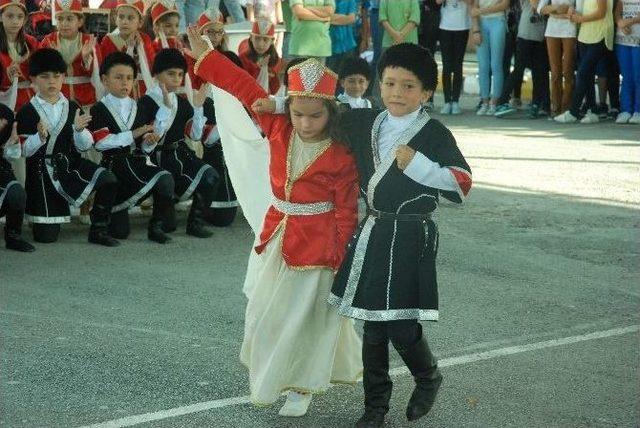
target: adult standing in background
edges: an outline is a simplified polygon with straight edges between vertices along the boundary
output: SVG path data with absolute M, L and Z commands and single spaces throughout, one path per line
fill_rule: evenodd
M 230 16 L 234 23 L 243 22 L 247 20 L 245 16 L 239 0 L 223 0 L 225 6 Z M 220 10 L 220 0 L 208 0 L 208 4 L 207 8 L 211 10 Z M 186 1 L 192 1 L 188 0 Z
M 419 30 L 418 33 L 418 43 L 429 51 L 435 58 L 435 54 L 439 37 L 439 27 L 441 16 L 441 7 L 437 0 L 420 0 L 420 9 L 421 13 Z M 426 103 L 426 108 L 431 111 L 434 108 L 433 93 Z
M 323 62 L 331 55 L 331 39 L 329 34 L 329 30 L 331 18 L 335 11 L 335 0 L 290 0 L 290 4 L 293 16 L 291 30 L 291 37 L 289 43 L 289 55 L 300 57 L 314 57 Z
M 420 9 L 418 0 L 380 0 L 379 21 L 384 29 L 382 44 L 383 50 L 393 45 L 406 42 L 416 44 L 418 44 L 418 33 L 417 28 L 420 23 Z
M 327 66 L 337 73 L 344 57 L 355 55 L 356 44 L 354 30 L 357 8 L 356 0 L 336 0 L 336 5 L 335 12 L 331 18 L 330 34 L 332 47 L 332 55 L 327 60 Z

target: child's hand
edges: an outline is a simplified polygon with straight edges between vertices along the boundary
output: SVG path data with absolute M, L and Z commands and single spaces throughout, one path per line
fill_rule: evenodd
M 157 144 L 160 140 L 161 136 L 154 132 L 149 132 L 143 135 L 143 144 L 149 145 L 149 146 Z
M 189 41 L 192 53 L 194 58 L 198 59 L 206 52 L 210 49 L 209 45 L 203 38 L 200 34 L 196 26 L 192 25 L 187 28 L 187 34 Z
M 276 109 L 276 101 L 269 98 L 263 98 L 257 100 L 252 104 L 251 109 L 257 114 L 274 113 Z
M 154 131 L 154 125 L 152 124 L 141 125 L 140 127 L 133 130 L 132 133 L 133 138 L 136 139 L 150 132 Z
M 88 62 L 91 57 L 92 57 L 94 48 L 95 48 L 96 44 L 96 39 L 94 35 L 91 35 L 89 39 L 83 45 L 81 51 L 82 58 L 83 58 L 85 62 Z
M 172 109 L 172 101 L 169 93 L 164 83 L 159 83 L 162 92 L 163 98 L 163 102 L 166 107 L 170 109 Z
M 475 18 L 481 15 L 481 11 L 480 8 L 475 7 L 473 8 L 472 8 L 470 12 L 470 16 L 473 18 Z
M 16 145 L 20 144 L 20 142 L 17 130 L 17 123 L 18 122 L 14 121 L 11 134 L 8 140 L 7 139 L 7 144 L 12 145 Z M 7 120 L 3 120 L 5 123 L 5 127 L 7 123 Z M 4 126 L 0 126 L 0 130 L 4 127 Z M 2 120 L 0 121 L 0 125 L 1 125 Z
M 39 136 L 42 143 L 46 142 L 47 139 L 49 135 L 49 131 L 48 126 L 45 122 L 41 121 L 40 121 L 37 126 L 37 131 Z
M 405 170 L 412 160 L 415 154 L 415 150 L 406 145 L 400 145 L 396 151 L 396 157 L 398 168 L 403 171 Z
M 75 114 L 74 123 L 74 129 L 76 132 L 80 132 L 84 130 L 88 125 L 91 120 L 91 117 L 89 113 L 86 113 L 82 112 L 81 114 L 81 109 L 77 109 Z
M 6 69 L 9 80 L 12 81 L 17 77 L 19 77 L 21 74 L 19 66 L 19 64 L 14 62 Z
M 473 41 L 476 45 L 480 46 L 478 45 L 482 44 L 482 34 L 479 32 L 474 32 L 473 35 Z
M 8 122 L 6 119 L 0 119 L 0 134 L 6 126 L 7 126 Z
M 209 93 L 209 85 L 210 84 L 206 83 L 201 86 L 199 90 L 195 91 L 194 90 L 193 101 L 193 106 L 196 108 L 202 107 Z

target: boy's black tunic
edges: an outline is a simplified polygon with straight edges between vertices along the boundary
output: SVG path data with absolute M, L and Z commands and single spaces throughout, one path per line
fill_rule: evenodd
M 175 96 L 176 103 L 171 110 L 171 124 L 160 142 L 151 154 L 151 160 L 158 166 L 172 174 L 175 182 L 175 193 L 180 201 L 188 200 L 192 195 L 206 171 L 212 168 L 196 156 L 195 152 L 189 148 L 185 142 L 185 137 L 187 133 L 187 124 L 192 120 L 194 111 L 189 101 L 179 96 Z M 139 99 L 138 109 L 143 111 L 146 115 L 146 123 L 151 123 L 154 119 L 159 106 L 163 101 L 161 97 L 155 97 L 148 93 Z
M 438 320 L 438 295 L 435 263 L 438 245 L 438 228 L 430 214 L 437 208 L 439 195 L 455 202 L 462 201 L 459 193 L 439 190 L 419 184 L 403 173 L 397 166 L 394 153 L 399 145 L 407 144 L 441 166 L 458 168 L 470 173 L 470 168 L 461 154 L 451 133 L 439 122 L 432 119 L 423 110 L 402 135 L 384 159 L 379 159 L 378 136 L 380 126 L 388 113 L 367 109 L 353 109 L 340 115 L 338 126 L 342 140 L 351 147 L 358 167 L 361 190 L 367 201 L 368 215 L 360 224 L 350 244 L 344 261 L 336 276 L 328 302 L 337 306 L 341 315 L 368 321 L 387 321 L 405 319 Z M 414 216 L 398 218 L 397 214 Z
M 6 120 L 7 124 L 4 129 L 0 132 L 0 216 L 4 215 L 4 209 L 3 205 L 9 190 L 12 186 L 20 185 L 13 172 L 10 162 L 5 159 L 3 155 L 3 146 L 10 137 L 14 120 L 14 114 L 8 107 L 0 103 L 0 119 Z
M 216 121 L 214 104 L 212 98 L 206 98 L 204 105 L 204 113 L 207 119 L 207 124 L 215 126 L 206 142 L 203 136 L 203 160 L 214 168 L 220 174 L 220 182 L 217 190 L 208 212 L 208 219 L 213 223 L 230 223 L 235 216 L 239 205 L 235 192 L 232 185 L 224 158 L 222 144 L 215 128 Z
M 46 143 L 38 149 L 36 153 L 26 159 L 26 191 L 27 195 L 26 218 L 33 223 L 55 224 L 71 222 L 69 205 L 79 207 L 93 191 L 99 176 L 105 169 L 90 161 L 83 159 L 74 144 L 73 123 L 76 112 L 80 107 L 73 101 L 65 100 L 61 117 L 58 123 L 49 123 L 49 135 Z M 46 115 L 39 103 L 38 97 L 34 97 L 20 109 L 16 118 L 18 122 L 18 133 L 23 136 L 37 135 L 37 126 L 41 119 L 47 121 Z
M 141 138 L 138 138 L 132 145 L 110 149 L 102 151 L 102 166 L 112 171 L 118 179 L 118 190 L 112 212 L 117 212 L 128 209 L 143 201 L 153 188 L 160 177 L 170 173 L 155 165 L 147 164 L 148 156 L 141 150 Z M 119 112 L 111 111 L 111 107 L 106 103 L 100 101 L 91 108 L 92 120 L 89 128 L 94 132 L 107 127 L 109 133 L 116 134 L 136 129 L 150 122 L 147 114 L 142 112 L 134 102 L 127 123 L 123 122 Z

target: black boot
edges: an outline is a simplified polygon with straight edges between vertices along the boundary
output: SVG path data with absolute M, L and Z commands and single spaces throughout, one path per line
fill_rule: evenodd
M 115 247 L 120 245 L 120 242 L 108 234 L 108 229 L 110 217 L 110 211 L 103 206 L 96 203 L 95 202 L 90 213 L 91 223 L 88 236 L 88 242 L 109 247 Z
M 162 221 L 156 218 L 152 218 L 149 223 L 148 228 L 148 239 L 157 243 L 164 244 L 170 242 L 171 238 L 164 233 L 162 226 Z
M 389 352 L 387 343 L 375 344 L 370 344 L 363 340 L 363 364 L 364 368 L 363 377 L 363 384 L 365 396 L 365 412 L 361 418 L 356 422 L 356 428 L 374 428 L 383 427 L 385 416 L 389 409 L 389 402 L 391 397 L 392 387 L 392 383 L 389 374 Z
M 6 223 L 4 231 L 5 245 L 7 249 L 23 252 L 31 252 L 35 251 L 35 247 L 21 238 L 21 232 L 23 217 L 23 213 L 18 211 L 8 211 L 6 217 Z
M 436 359 L 432 354 L 428 346 L 426 339 L 421 334 L 419 340 L 412 346 L 406 349 L 397 350 L 403 360 L 415 379 L 416 385 L 408 404 L 406 412 L 407 420 L 414 421 L 426 415 L 431 409 L 434 404 L 438 390 L 442 382 L 443 378 L 438 368 Z
M 205 227 L 202 217 L 202 197 L 196 191 L 193 196 L 192 205 L 187 220 L 187 224 L 186 233 L 189 235 L 200 238 L 208 238 L 212 236 L 212 232 Z

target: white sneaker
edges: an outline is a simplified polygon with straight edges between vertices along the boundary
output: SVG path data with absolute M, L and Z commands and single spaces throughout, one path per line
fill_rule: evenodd
M 312 394 L 304 394 L 293 391 L 289 391 L 287 397 L 286 401 L 282 408 L 280 409 L 279 414 L 280 416 L 291 417 L 300 417 L 305 415 L 311 402 L 312 398 Z
M 454 115 L 458 115 L 462 114 L 462 110 L 458 102 L 453 102 L 451 105 L 451 114 Z
M 572 115 L 570 111 L 565 111 L 565 112 L 555 117 L 554 120 L 559 123 L 574 123 L 578 121 L 576 117 Z
M 628 122 L 630 124 L 640 124 L 640 112 L 635 112 Z
M 618 114 L 617 117 L 615 121 L 616 124 L 625 124 L 629 122 L 629 121 L 632 117 L 631 113 L 627 112 L 622 112 Z
M 488 109 L 486 115 L 490 116 L 494 116 L 497 110 L 497 106 L 493 104 L 491 104 Z
M 591 124 L 598 123 L 599 119 L 598 115 L 593 113 L 589 110 L 585 115 L 580 121 L 581 124 Z
M 446 115 L 451 114 L 452 110 L 452 106 L 451 103 L 445 103 L 442 108 L 440 112 L 441 114 Z
M 478 110 L 477 109 L 476 115 L 481 116 L 487 115 L 487 113 L 489 109 L 489 105 L 484 103 L 483 103 Z

